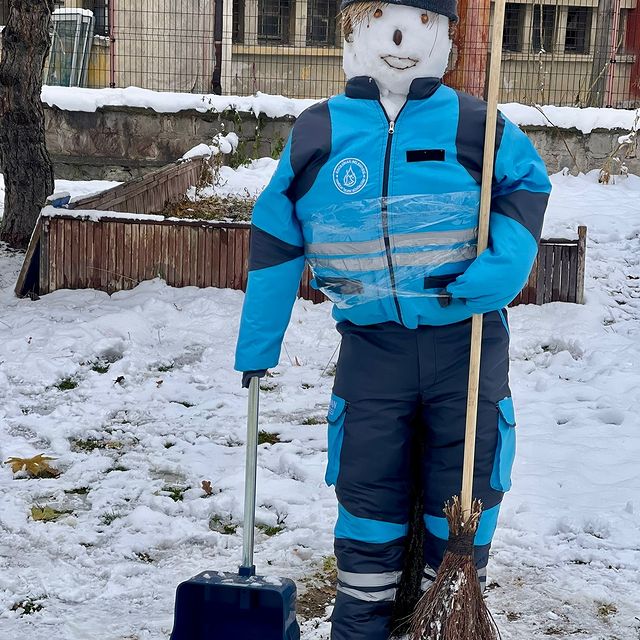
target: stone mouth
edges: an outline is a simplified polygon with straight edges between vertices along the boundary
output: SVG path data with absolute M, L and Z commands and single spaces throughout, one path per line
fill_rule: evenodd
M 399 70 L 405 70 L 414 67 L 418 64 L 419 60 L 408 57 L 400 57 L 392 55 L 381 56 L 381 58 L 386 64 L 392 68 Z

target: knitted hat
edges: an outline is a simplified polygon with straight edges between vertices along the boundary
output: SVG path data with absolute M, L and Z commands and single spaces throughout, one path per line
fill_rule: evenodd
M 384 3 L 409 6 L 430 11 L 447 16 L 452 22 L 458 22 L 457 7 L 457 0 L 384 0 Z M 341 10 L 348 6 L 357 2 L 365 2 L 368 0 L 342 0 L 341 5 Z

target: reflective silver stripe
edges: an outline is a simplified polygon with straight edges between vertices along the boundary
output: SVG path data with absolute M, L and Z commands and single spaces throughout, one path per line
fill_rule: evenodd
M 319 268 L 325 268 L 337 270 L 341 272 L 376 271 L 383 270 L 387 268 L 387 263 L 386 258 L 382 256 L 365 258 L 356 256 L 347 258 L 321 258 L 309 257 L 308 261 L 314 269 Z
M 438 250 L 408 253 L 393 253 L 393 265 L 402 266 L 441 265 L 452 262 L 456 262 L 475 258 L 477 254 L 477 250 L 475 246 L 467 246 L 448 250 Z
M 394 234 L 390 236 L 392 245 L 399 247 L 415 247 L 443 245 L 449 245 L 475 241 L 477 238 L 477 229 L 472 229 L 437 231 L 403 234 Z
M 327 243 L 310 243 L 305 246 L 305 252 L 312 254 L 320 254 L 329 256 L 336 255 L 348 255 L 373 253 L 384 250 L 384 244 L 382 238 L 369 241 L 359 241 Z
M 421 582 L 421 584 L 420 588 L 422 592 L 426 592 L 428 590 L 433 586 L 435 579 L 433 578 L 428 577 L 424 577 Z
M 424 247 L 457 244 L 476 240 L 477 231 L 474 227 L 470 229 L 439 231 L 432 231 L 390 235 L 391 246 L 402 247 Z M 347 255 L 351 256 L 377 252 L 385 250 L 382 237 L 374 240 L 365 241 L 308 243 L 305 247 L 305 253 L 310 254 L 318 254 L 324 256 L 340 256 Z
M 430 577 L 434 580 L 436 576 L 436 572 L 430 565 L 426 565 L 424 571 L 424 576 L 426 577 Z
M 355 573 L 338 570 L 338 579 L 352 587 L 378 587 L 395 585 L 399 583 L 402 573 L 401 571 L 397 571 L 380 573 Z
M 444 264 L 472 259 L 476 257 L 477 251 L 475 246 L 466 246 L 448 250 L 436 250 L 406 253 L 393 253 L 392 259 L 395 266 L 439 266 Z M 324 258 L 308 257 L 309 262 L 314 269 L 332 269 L 342 272 L 355 272 L 384 270 L 389 267 L 385 256 L 367 257 L 352 256 L 350 257 Z
M 397 589 L 395 588 L 382 591 L 372 592 L 366 592 L 338 585 L 337 590 L 360 600 L 370 602 L 394 601 L 396 595 Z

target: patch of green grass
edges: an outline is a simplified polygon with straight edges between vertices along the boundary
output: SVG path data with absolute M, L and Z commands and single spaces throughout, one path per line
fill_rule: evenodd
M 310 416 L 310 417 L 304 419 L 302 423 L 304 425 L 309 426 L 325 424 L 326 422 L 327 421 L 323 418 L 318 417 L 314 416 Z
M 304 389 L 306 390 L 314 388 L 314 385 L 309 383 L 302 383 L 301 385 L 302 389 Z
M 27 598 L 27 599 L 17 602 L 11 607 L 11 611 L 17 612 L 21 612 L 20 617 L 24 616 L 31 615 L 40 611 L 43 609 L 43 605 L 35 599 Z
M 265 444 L 270 444 L 272 445 L 281 442 L 280 438 L 279 438 L 278 434 L 268 432 L 260 430 L 258 434 L 258 445 Z
M 86 495 L 89 493 L 90 489 L 87 487 L 79 487 L 72 489 L 68 489 L 64 491 L 66 494 L 73 495 Z
M 100 374 L 105 374 L 109 371 L 110 363 L 103 361 L 97 361 L 92 364 L 91 369 L 93 371 Z
M 78 381 L 72 377 L 68 377 L 63 379 L 55 385 L 54 385 L 57 389 L 61 391 L 65 391 L 72 390 L 78 387 Z
M 107 526 L 111 525 L 114 521 L 124 516 L 119 512 L 113 511 L 109 511 L 111 512 L 106 512 L 102 515 L 100 519 L 103 524 Z
M 322 568 L 323 573 L 329 573 L 333 572 L 337 570 L 337 561 L 335 556 L 328 556 L 323 559 Z
M 168 497 L 170 497 L 174 502 L 178 502 L 183 501 L 184 495 L 188 488 L 187 487 L 171 486 L 165 486 L 162 490 L 163 493 L 168 493 Z
M 272 526 L 264 524 L 256 524 L 257 528 L 268 536 L 270 537 L 276 535 L 284 530 L 284 526 L 280 525 Z
M 121 449 L 123 445 L 121 442 L 113 440 L 107 440 L 96 438 L 88 438 L 86 439 L 75 439 L 71 441 L 72 449 L 76 451 L 91 452 L 98 450 L 108 449 L 115 450 Z
M 238 525 L 232 522 L 230 516 L 223 518 L 222 516 L 215 514 L 217 515 L 212 516 L 209 523 L 210 530 L 216 531 L 225 535 L 233 535 L 237 532 Z
M 164 373 L 172 371 L 174 369 L 175 365 L 174 363 L 170 363 L 168 364 L 164 364 L 157 367 L 157 371 Z
M 264 382 L 260 384 L 260 389 L 265 392 L 270 392 L 276 390 L 278 387 L 278 385 L 274 383 Z
M 122 465 L 116 465 L 108 470 L 107 473 L 114 472 L 114 471 L 123 472 L 129 471 L 130 470 L 126 467 Z

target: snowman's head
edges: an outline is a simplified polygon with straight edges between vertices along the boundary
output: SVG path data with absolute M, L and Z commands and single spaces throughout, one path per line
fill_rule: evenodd
M 368 76 L 374 79 L 382 92 L 407 95 L 413 79 L 428 77 L 442 78 L 446 69 L 452 45 L 449 23 L 457 21 L 455 0 L 398 0 L 392 3 L 373 0 L 358 1 L 342 0 L 342 22 L 345 41 L 344 45 L 343 68 L 348 79 L 359 76 Z

